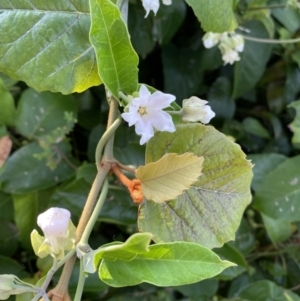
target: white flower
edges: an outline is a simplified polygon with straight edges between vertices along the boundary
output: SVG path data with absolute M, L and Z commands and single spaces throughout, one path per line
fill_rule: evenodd
M 145 18 L 146 18 L 151 10 L 152 10 L 156 16 L 158 10 L 160 5 L 159 0 L 142 0 L 142 2 L 143 6 L 146 11 L 146 13 Z M 162 0 L 163 4 L 166 5 L 170 5 L 172 4 L 172 0 Z
M 60 259 L 64 256 L 64 251 L 73 249 L 76 237 L 76 229 L 70 219 L 70 213 L 68 210 L 61 208 L 51 208 L 46 211 L 38 216 L 37 223 L 44 232 L 45 237 L 40 236 L 36 230 L 33 230 L 31 234 L 31 239 L 34 250 L 36 254 L 40 257 L 44 257 L 50 254 Z
M 205 48 L 211 48 L 218 44 L 222 35 L 222 34 L 210 32 L 208 32 L 202 37 L 203 43 Z
M 231 49 L 227 49 L 223 54 L 222 57 L 223 62 L 224 60 L 224 65 L 228 64 L 228 63 L 232 65 L 235 62 L 240 60 L 240 57 L 237 51 Z
M 209 105 L 207 105 L 208 102 L 197 97 L 194 96 L 189 99 L 184 99 L 183 102 L 183 107 L 182 120 L 188 122 L 195 122 L 199 121 L 204 124 L 205 124 L 209 123 L 212 118 L 215 117 L 215 113 L 214 113 Z
M 244 42 L 245 44 L 243 36 L 237 34 L 233 34 L 231 37 L 231 42 L 233 45 L 235 51 L 239 52 L 243 52 L 244 48 Z
M 163 109 L 168 107 L 174 101 L 176 97 L 170 94 L 166 94 L 159 91 L 155 91 L 152 95 L 145 86 L 141 85 L 139 92 L 139 97 L 133 99 L 128 106 L 128 112 L 121 114 L 124 120 L 128 122 L 130 126 L 135 125 L 135 130 L 137 134 L 142 136 L 140 140 L 141 145 L 145 143 L 154 136 L 154 129 L 160 131 L 164 131 L 173 132 L 176 130 L 171 117 L 168 113 L 164 112 Z

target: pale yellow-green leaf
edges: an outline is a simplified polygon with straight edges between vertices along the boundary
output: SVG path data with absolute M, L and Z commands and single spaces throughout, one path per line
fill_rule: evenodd
M 161 203 L 174 198 L 181 194 L 184 190 L 189 188 L 193 183 L 197 181 L 199 176 L 200 176 L 203 162 L 203 157 L 198 157 L 191 153 L 187 153 L 180 155 L 173 153 L 167 153 L 160 160 L 148 164 L 144 166 L 139 167 L 136 173 L 136 177 L 141 181 L 143 193 L 146 199 L 151 200 L 157 203 Z

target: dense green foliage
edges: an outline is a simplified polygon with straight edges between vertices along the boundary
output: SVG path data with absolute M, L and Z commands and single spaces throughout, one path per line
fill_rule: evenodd
M 248 36 L 265 39 L 294 39 L 300 37 L 300 9 L 289 6 L 286 0 L 173 0 L 170 6 L 161 5 L 156 16 L 152 13 L 145 19 L 145 11 L 140 0 L 130 0 L 128 19 L 129 36 L 120 13 L 112 0 L 90 1 L 92 13 L 86 1 L 61 1 L 57 6 L 47 0 L 32 1 L 36 9 L 28 13 L 31 6 L 26 1 L 13 0 L 0 3 L 0 115 L 0 138 L 9 135 L 13 143 L 12 153 L 0 170 L 0 274 L 16 274 L 20 279 L 35 283 L 45 275 L 51 266 L 50 257 L 38 260 L 31 247 L 30 234 L 35 227 L 38 214 L 51 207 L 62 207 L 71 211 L 73 223 L 77 224 L 96 173 L 95 148 L 106 128 L 108 108 L 103 82 L 116 98 L 120 89 L 125 94 L 135 93 L 139 81 L 176 96 L 176 102 L 181 106 L 182 100 L 193 95 L 208 100 L 216 116 L 210 123 L 215 128 L 198 124 L 178 125 L 176 133 L 158 133 L 146 146 L 141 146 L 133 128 L 124 123 L 116 130 L 114 155 L 122 164 L 136 167 L 157 160 L 169 152 L 184 153 L 189 150 L 204 157 L 203 177 L 184 194 L 166 203 L 143 202 L 140 206 L 133 203 L 128 192 L 113 175 L 109 175 L 109 193 L 88 242 L 97 254 L 94 261 L 97 270 L 100 259 L 99 278 L 96 272 L 87 277 L 82 300 L 186 301 L 229 300 L 233 301 L 300 300 L 300 223 L 300 105 L 300 43 L 265 43 L 247 40 L 240 60 L 233 65 L 224 65 L 218 48 L 204 49 L 202 38 L 206 31 L 222 32 L 234 30 Z M 71 297 L 75 293 L 80 266 L 76 263 L 69 287 Z M 251 178 L 250 163 L 244 159 L 243 151 L 254 165 L 250 197 L 249 186 Z M 148 271 L 154 257 L 157 261 L 154 275 Z M 17 301 L 31 300 L 32 296 L 18 294 Z M 167 272 L 178 275 L 176 281 L 169 282 Z M 169 250 L 180 253 L 175 259 L 167 257 Z M 207 202 L 206 206 L 197 202 L 199 195 Z M 53 278 L 52 287 L 58 282 L 59 272 Z M 149 246 L 150 238 L 162 244 Z M 115 270 L 117 266 L 122 267 L 123 274 Z M 183 261 L 176 265 L 179 256 Z M 48 45 L 43 37 L 47 34 Z M 223 261 L 208 249 L 213 250 Z M 174 285 L 194 282 L 188 285 Z M 135 234 L 139 230 L 146 233 Z

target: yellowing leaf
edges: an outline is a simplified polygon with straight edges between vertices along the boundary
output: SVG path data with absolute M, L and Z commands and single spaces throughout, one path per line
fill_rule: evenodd
M 0 169 L 3 166 L 7 158 L 8 157 L 12 147 L 12 142 L 9 136 L 2 136 L 4 137 L 0 138 Z
M 164 155 L 161 159 L 155 162 L 139 167 L 136 173 L 136 177 L 141 181 L 143 193 L 146 198 L 157 203 L 161 203 L 167 200 L 173 199 L 180 194 L 192 184 L 197 181 L 198 178 L 201 174 L 202 165 L 203 161 L 203 157 L 198 157 L 191 153 L 187 153 L 180 155 L 173 153 L 169 153 Z

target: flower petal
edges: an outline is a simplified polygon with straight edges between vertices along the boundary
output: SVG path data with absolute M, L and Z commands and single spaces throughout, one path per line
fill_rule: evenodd
M 138 135 L 142 135 L 140 142 L 141 145 L 145 143 L 149 140 L 154 136 L 154 131 L 152 126 L 151 123 L 143 118 L 141 118 L 141 120 L 136 123 L 135 126 L 135 130 Z
M 124 120 L 129 123 L 129 126 L 132 126 L 133 125 L 141 119 L 141 118 L 140 114 L 131 112 L 127 113 L 122 113 L 121 115 Z
M 155 91 L 150 97 L 149 100 L 149 107 L 157 110 L 161 110 L 164 108 L 165 108 L 169 107 L 172 102 L 175 101 L 176 97 L 174 95 L 168 94 L 163 93 L 159 91 Z
M 176 129 L 173 122 L 172 118 L 168 113 L 161 111 L 157 111 L 156 114 L 155 119 L 154 117 L 152 121 L 152 125 L 156 130 L 163 131 L 174 132 Z

